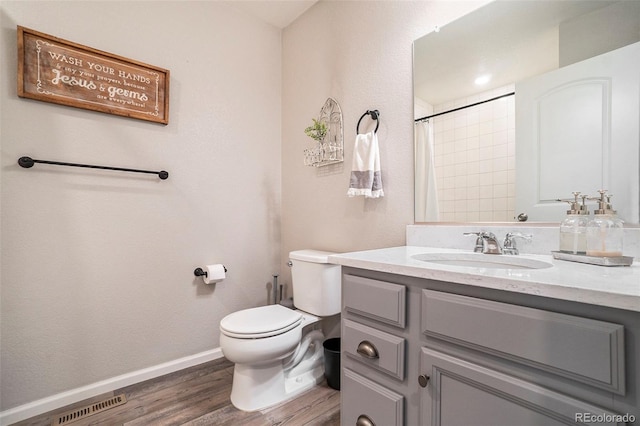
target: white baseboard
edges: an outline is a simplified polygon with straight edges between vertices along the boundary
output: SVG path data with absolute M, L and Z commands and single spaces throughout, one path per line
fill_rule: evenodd
M 31 402 L 11 409 L 0 412 L 0 425 L 4 426 L 24 420 L 65 406 L 70 404 L 127 386 L 210 361 L 224 357 L 221 348 L 214 349 L 135 371 L 74 389 Z

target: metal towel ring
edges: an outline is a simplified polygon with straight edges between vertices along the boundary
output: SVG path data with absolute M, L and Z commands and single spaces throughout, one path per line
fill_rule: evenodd
M 360 118 L 357 124 L 356 133 L 357 134 L 359 134 L 359 126 L 363 118 L 367 115 L 371 115 L 371 118 L 377 122 L 376 127 L 374 131 L 376 134 L 379 127 L 379 118 L 380 114 L 378 110 L 367 110 Z

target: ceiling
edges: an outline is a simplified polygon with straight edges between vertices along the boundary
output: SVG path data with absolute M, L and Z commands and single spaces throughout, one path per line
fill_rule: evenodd
M 290 0 L 286 1 L 280 0 L 229 0 L 228 2 L 231 6 L 241 10 L 263 21 L 271 24 L 281 29 L 286 27 L 317 2 L 319 0 Z
M 414 42 L 414 90 L 417 97 L 432 105 L 466 97 L 479 92 L 501 87 L 558 67 L 559 52 L 558 39 L 558 25 L 563 22 L 613 4 L 610 0 L 563 1 L 495 1 L 441 28 L 439 32 L 432 32 Z M 473 82 L 479 74 L 493 74 L 491 82 L 480 90 Z

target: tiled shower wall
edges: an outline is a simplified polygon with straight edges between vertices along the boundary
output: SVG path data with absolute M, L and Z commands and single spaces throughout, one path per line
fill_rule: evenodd
M 504 98 L 433 118 L 435 162 L 440 213 L 440 221 L 510 221 L 514 219 L 515 199 L 515 101 L 513 95 Z M 514 86 L 510 85 L 468 97 L 434 106 L 434 113 L 446 111 L 515 91 Z

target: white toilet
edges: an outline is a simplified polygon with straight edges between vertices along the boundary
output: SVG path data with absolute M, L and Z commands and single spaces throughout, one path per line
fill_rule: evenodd
M 330 252 L 311 250 L 299 250 L 290 253 L 294 305 L 299 310 L 293 310 L 277 304 L 242 310 L 228 315 L 220 321 L 220 346 L 225 357 L 235 363 L 231 399 L 232 404 L 240 410 L 249 411 L 259 410 L 285 401 L 312 387 L 323 380 L 324 366 L 322 343 L 325 337 L 320 329 L 320 317 L 340 314 L 341 294 L 340 266 L 327 263 Z

